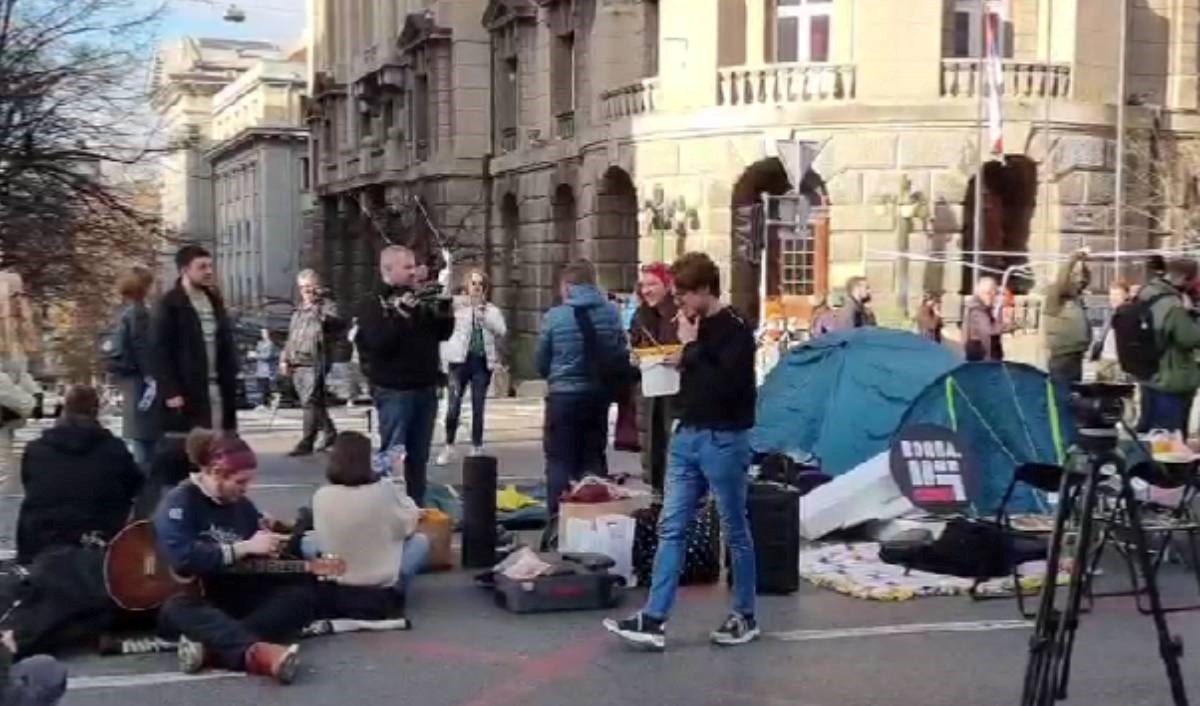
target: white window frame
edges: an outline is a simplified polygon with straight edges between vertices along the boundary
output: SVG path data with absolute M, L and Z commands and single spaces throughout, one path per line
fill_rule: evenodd
M 968 58 L 982 58 L 984 54 L 983 37 L 983 21 L 980 13 L 981 5 L 986 5 L 988 14 L 998 14 L 1000 19 L 999 25 L 1001 29 L 999 40 L 1000 57 L 1007 57 L 1009 53 L 1008 48 L 1005 44 L 1007 38 L 1004 28 L 1011 17 L 1011 0 L 955 0 L 954 15 L 967 14 L 970 18 L 969 25 Z
M 796 42 L 798 63 L 828 63 L 829 58 L 821 62 L 812 61 L 811 32 L 812 19 L 816 17 L 826 17 L 828 29 L 828 54 L 831 58 L 834 52 L 833 39 L 833 14 L 834 0 L 800 0 L 798 5 L 783 5 L 776 2 L 775 39 L 776 52 L 781 45 L 779 33 L 779 20 L 786 18 L 797 18 L 797 33 Z

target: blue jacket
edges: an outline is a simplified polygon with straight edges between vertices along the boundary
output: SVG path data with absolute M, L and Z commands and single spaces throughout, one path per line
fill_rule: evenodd
M 574 309 L 585 308 L 596 330 L 600 360 L 617 355 L 628 357 L 628 347 L 618 312 L 595 285 L 573 285 L 565 303 L 548 310 L 543 319 L 536 352 L 536 362 L 540 376 L 547 380 L 549 393 L 578 393 L 599 390 L 599 382 L 584 363 L 583 338 L 575 318 Z
M 189 479 L 184 481 L 169 492 L 163 499 L 153 519 L 153 523 L 159 547 L 174 572 L 180 575 L 206 577 L 217 573 L 234 562 L 232 544 L 253 537 L 259 528 L 261 514 L 247 498 L 233 504 L 217 504 Z

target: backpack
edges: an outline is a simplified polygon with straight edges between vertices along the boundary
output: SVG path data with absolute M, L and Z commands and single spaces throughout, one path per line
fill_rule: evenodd
M 1114 311 L 1111 324 L 1116 343 L 1119 364 L 1122 370 L 1138 380 L 1149 380 L 1158 372 L 1162 351 L 1154 324 L 1152 308 L 1160 300 L 1174 295 L 1170 293 L 1161 293 L 1147 299 L 1137 299 L 1123 304 Z
M 136 363 L 133 359 L 129 320 L 127 310 L 123 310 L 116 321 L 105 331 L 101 333 L 98 346 L 101 357 L 109 373 L 119 375 L 132 375 L 138 372 Z
M 597 379 L 602 389 L 611 394 L 614 399 L 618 396 L 618 392 L 638 383 L 640 378 L 640 370 L 629 361 L 628 357 L 621 354 L 620 349 L 609 351 L 606 357 L 600 358 L 601 351 L 594 324 L 584 308 L 574 307 L 573 312 L 583 339 L 583 350 L 584 362 L 591 376 Z

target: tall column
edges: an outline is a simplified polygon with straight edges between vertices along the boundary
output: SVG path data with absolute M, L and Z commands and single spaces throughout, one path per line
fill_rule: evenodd
M 719 0 L 660 0 L 660 75 L 666 103 L 670 108 L 695 108 L 712 106 L 716 95 L 719 40 Z
M 765 10 L 765 3 L 771 0 L 746 0 L 746 63 L 751 64 L 765 64 L 770 62 L 772 58 L 766 56 L 765 38 L 767 29 L 765 25 L 767 18 L 767 14 Z
M 940 65 L 942 54 L 943 5 L 939 2 L 895 2 L 891 0 L 858 0 L 854 7 L 853 45 L 856 53 L 856 92 L 859 100 L 908 98 L 927 99 L 936 97 L 940 89 Z

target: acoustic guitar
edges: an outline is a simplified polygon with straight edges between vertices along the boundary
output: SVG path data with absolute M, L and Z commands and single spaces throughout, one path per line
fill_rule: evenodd
M 197 579 L 180 577 L 174 573 L 158 549 L 152 524 L 148 521 L 139 521 L 128 526 L 115 536 L 108 545 L 104 565 L 104 580 L 109 595 L 116 605 L 127 611 L 136 612 L 154 610 L 160 607 L 170 598 L 178 594 L 203 595 L 203 583 Z M 222 573 L 239 574 L 310 574 L 325 579 L 337 577 L 345 573 L 345 561 L 339 558 L 323 558 L 309 561 L 273 559 L 246 559 L 224 569 Z

